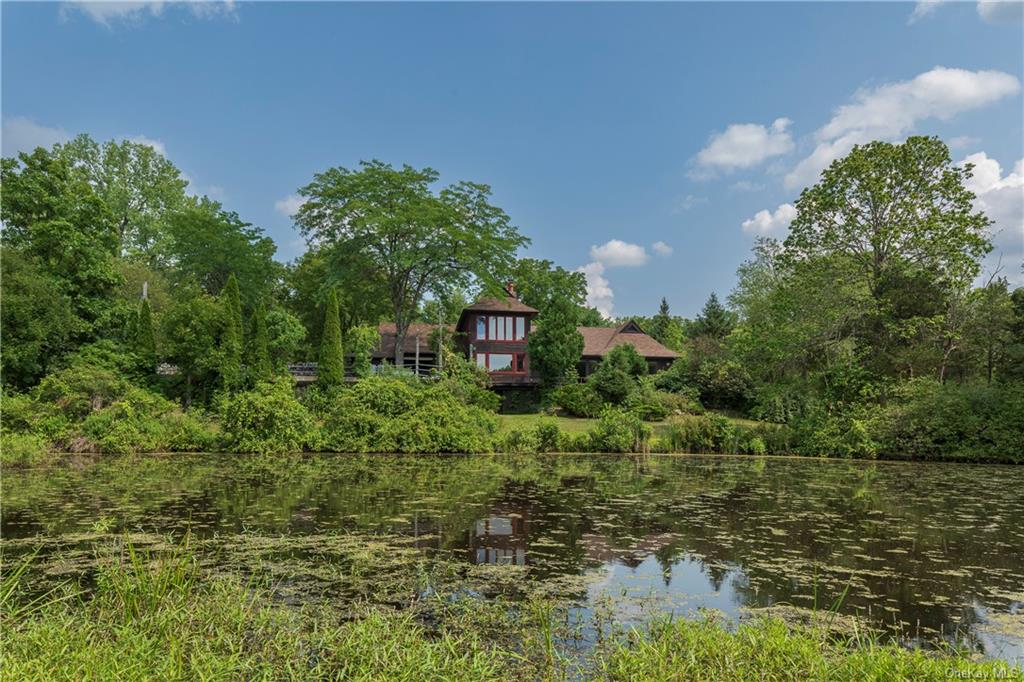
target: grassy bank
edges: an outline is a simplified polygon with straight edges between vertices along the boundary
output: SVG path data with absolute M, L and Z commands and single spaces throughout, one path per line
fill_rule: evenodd
M 730 630 L 716 621 L 658 621 L 580 654 L 564 644 L 562 606 L 549 602 L 503 603 L 431 599 L 400 612 L 368 607 L 350 619 L 327 607 L 299 608 L 282 605 L 270 590 L 230 575 L 207 576 L 185 546 L 155 560 L 126 546 L 111 553 L 100 570 L 94 592 L 85 597 L 69 587 L 30 604 L 18 592 L 19 569 L 8 573 L 0 590 L 3 640 L 0 661 L 6 679 L 31 680 L 140 679 L 437 680 L 595 679 L 606 680 L 945 680 L 954 677 L 1014 679 L 1020 673 L 999 662 L 976 662 L 952 653 L 933 655 L 875 643 L 868 639 L 830 636 L 821 631 L 787 626 L 780 620 L 764 619 Z

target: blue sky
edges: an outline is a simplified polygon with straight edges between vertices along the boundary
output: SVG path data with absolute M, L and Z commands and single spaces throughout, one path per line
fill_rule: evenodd
M 85 132 L 99 139 L 130 137 L 151 141 L 188 175 L 193 192 L 210 194 L 275 238 L 280 260 L 295 258 L 304 248 L 288 217 L 289 198 L 319 170 L 371 158 L 436 168 L 444 183 L 465 179 L 491 184 L 496 202 L 533 242 L 526 254 L 587 271 L 593 304 L 615 315 L 651 314 L 665 295 L 676 313 L 693 317 L 711 290 L 726 295 L 757 234 L 784 237 L 794 199 L 825 162 L 859 141 L 936 133 L 951 143 L 954 159 L 976 162 L 978 203 L 995 217 L 1004 272 L 1019 280 L 1024 243 L 1024 151 L 1022 101 L 1024 46 L 1019 4 L 930 3 L 434 4 L 248 3 L 244 4 L 2 3 L 2 82 L 3 154 Z

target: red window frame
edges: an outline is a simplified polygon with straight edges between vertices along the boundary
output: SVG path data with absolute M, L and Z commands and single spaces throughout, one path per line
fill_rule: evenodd
M 525 344 L 527 340 L 527 321 L 524 315 L 477 315 L 474 324 L 474 340 L 481 341 L 499 341 L 505 343 Z M 511 338 L 492 338 L 491 334 L 492 320 L 500 320 L 503 335 L 507 335 L 506 333 L 511 329 L 511 336 L 515 337 L 518 324 L 517 320 L 522 320 L 523 337 L 519 339 Z M 479 328 L 480 320 L 484 320 L 484 336 L 479 336 Z M 495 323 L 495 329 L 497 329 L 497 323 Z
M 478 362 L 477 358 L 484 356 L 484 367 L 488 373 L 499 374 L 526 374 L 525 362 L 526 358 L 526 354 L 521 352 L 513 352 L 509 353 L 503 352 L 493 352 L 486 351 L 482 352 L 475 352 L 474 361 Z M 513 359 L 511 370 L 490 370 L 490 355 L 511 355 Z

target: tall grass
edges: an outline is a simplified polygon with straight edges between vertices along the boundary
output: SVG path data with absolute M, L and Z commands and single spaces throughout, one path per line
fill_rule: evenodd
M 199 566 L 186 541 L 174 550 L 157 554 L 139 550 L 127 542 L 108 557 L 90 597 L 80 599 L 73 591 L 36 602 L 19 600 L 18 584 L 31 567 L 27 561 L 5 575 L 0 594 L 1 631 L 0 668 L 6 680 L 558 680 L 582 671 L 583 679 L 624 680 L 941 680 L 958 677 L 1014 679 L 1014 669 L 999 663 L 977 663 L 952 655 L 934 656 L 853 638 L 836 638 L 817 630 L 792 627 L 772 618 L 747 624 L 733 631 L 714 621 L 658 621 L 579 655 L 563 643 L 563 608 L 554 602 L 527 602 L 519 609 L 465 599 L 458 608 L 446 608 L 447 617 L 427 628 L 413 610 L 401 613 L 368 607 L 356 620 L 343 620 L 335 609 L 289 607 L 278 602 L 270 592 L 232 576 L 212 576 Z

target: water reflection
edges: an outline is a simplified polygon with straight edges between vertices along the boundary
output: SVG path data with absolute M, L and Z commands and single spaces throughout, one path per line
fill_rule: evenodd
M 841 613 L 864 615 L 904 639 L 925 642 L 954 639 L 1010 660 L 1024 653 L 1024 467 L 704 457 L 423 457 L 326 455 L 294 458 L 208 456 L 101 460 L 94 464 L 43 471 L 5 472 L 4 511 L 0 528 L 6 549 L 15 554 L 41 548 L 48 576 L 73 577 L 87 571 L 91 544 L 112 532 L 191 533 L 222 548 L 210 561 L 221 561 L 239 545 L 269 547 L 259 560 L 286 560 L 289 580 L 324 591 L 346 570 L 349 549 L 325 550 L 335 536 L 395 546 L 388 556 L 403 558 L 380 572 L 392 575 L 415 570 L 405 561 L 409 550 L 431 561 L 450 560 L 515 572 L 515 580 L 540 585 L 578 578 L 577 596 L 586 609 L 614 596 L 618 617 L 640 617 L 654 610 L 684 614 L 696 608 L 714 608 L 736 617 L 748 610 L 787 604 L 805 608 L 827 608 L 842 593 Z M 254 570 L 239 556 L 229 567 Z

